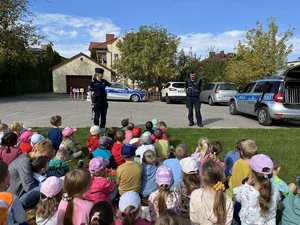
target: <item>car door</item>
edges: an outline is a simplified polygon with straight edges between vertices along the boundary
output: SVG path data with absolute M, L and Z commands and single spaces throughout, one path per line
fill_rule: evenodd
M 214 83 L 208 83 L 208 84 L 201 93 L 200 96 L 200 101 L 203 102 L 208 102 L 208 99 L 214 87 Z
M 253 92 L 251 96 L 248 101 L 248 106 L 247 104 L 249 114 L 256 115 L 255 107 L 257 102 L 262 95 L 263 93 L 263 86 L 267 84 L 269 82 L 264 81 L 261 81 L 257 82 L 253 90 Z
M 124 99 L 123 95 L 122 97 L 124 86 L 125 85 L 118 83 L 113 83 L 110 87 L 106 88 L 107 94 L 107 98 L 110 99 Z
M 248 114 L 249 113 L 249 109 L 248 102 L 251 97 L 252 91 L 255 85 L 255 82 L 252 82 L 248 84 L 242 92 L 237 94 L 236 96 L 237 104 L 237 108 L 239 112 L 246 113 Z

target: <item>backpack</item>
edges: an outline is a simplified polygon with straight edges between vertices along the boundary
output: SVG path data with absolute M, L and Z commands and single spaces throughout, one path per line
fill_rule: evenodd
M 7 223 L 7 221 L 9 210 L 13 202 L 13 194 L 8 192 L 0 192 L 0 225 L 6 225 Z

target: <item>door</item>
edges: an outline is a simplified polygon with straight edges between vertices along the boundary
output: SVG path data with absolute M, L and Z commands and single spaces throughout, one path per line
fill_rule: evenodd
M 239 112 L 246 113 L 248 114 L 249 113 L 248 109 L 249 110 L 248 102 L 251 97 L 253 88 L 254 88 L 255 84 L 255 82 L 251 82 L 253 83 L 249 83 L 242 92 L 236 95 L 237 101 L 237 107 Z
M 71 87 L 74 88 L 83 88 L 85 93 L 87 92 L 88 88 L 90 85 L 92 80 L 92 76 L 88 75 L 79 75 L 81 76 L 73 75 L 67 75 L 66 78 L 66 87 L 67 93 L 70 93 Z
M 215 84 L 213 83 L 208 83 L 208 84 L 201 93 L 200 96 L 200 101 L 203 102 L 208 102 L 208 99 L 211 94 L 213 91 Z
M 126 100 L 130 99 L 128 88 L 126 88 L 123 84 L 119 83 L 115 83 L 110 86 L 111 87 L 106 88 L 107 94 L 107 98 L 110 99 L 122 100 Z

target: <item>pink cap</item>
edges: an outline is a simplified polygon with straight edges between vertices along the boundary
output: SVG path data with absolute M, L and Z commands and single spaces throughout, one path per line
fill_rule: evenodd
M 156 182 L 159 186 L 163 185 L 167 185 L 171 186 L 173 182 L 173 175 L 171 169 L 165 166 L 161 166 L 157 169 L 156 174 Z
M 33 134 L 33 132 L 28 130 L 26 131 L 25 131 L 21 134 L 19 139 L 21 143 L 22 142 L 28 142 L 29 144 L 29 140 Z
M 43 182 L 42 181 L 40 192 L 48 198 L 51 198 L 55 196 L 60 193 L 63 189 L 63 180 L 57 177 L 53 176 L 52 176 L 48 178 Z
M 77 129 L 69 127 L 68 127 L 64 128 L 64 129 L 62 133 L 64 137 L 68 137 L 72 135 L 73 133 L 77 131 Z
M 273 162 L 269 156 L 262 154 L 256 154 L 258 155 L 254 155 L 250 160 L 250 166 L 252 170 L 258 173 L 265 174 L 263 175 L 268 175 L 272 174 L 274 166 Z
M 98 158 L 93 158 L 89 163 L 89 169 L 90 173 L 95 173 L 99 172 L 104 169 L 106 168 L 106 167 L 109 163 L 110 162 L 106 160 L 101 157 L 96 157 Z

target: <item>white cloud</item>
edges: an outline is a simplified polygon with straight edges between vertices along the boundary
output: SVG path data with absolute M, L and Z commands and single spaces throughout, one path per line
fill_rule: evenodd
M 113 33 L 119 35 L 121 29 L 110 20 L 111 19 L 103 18 L 95 19 L 95 18 L 67 15 L 63 14 L 51 13 L 42 14 L 44 13 L 37 13 L 35 23 L 44 37 L 46 41 L 52 41 L 56 50 L 62 55 L 66 57 L 70 57 L 77 53 L 82 52 L 88 53 L 89 42 L 94 41 L 104 41 L 106 33 Z
M 191 50 L 195 53 L 202 58 L 207 57 L 209 50 L 212 49 L 218 51 L 224 50 L 226 52 L 233 52 L 235 47 L 239 41 L 243 41 L 245 37 L 246 31 L 240 30 L 233 30 L 229 31 L 226 31 L 222 33 L 217 34 L 209 33 L 191 33 L 180 35 L 181 41 L 179 48 L 187 52 Z M 300 56 L 300 36 L 294 36 L 290 41 L 293 45 L 293 52 L 289 56 L 289 60 L 297 60 Z
M 180 35 L 181 41 L 180 48 L 184 49 L 185 51 L 189 51 L 191 50 L 203 58 L 206 57 L 210 49 L 213 49 L 217 51 L 222 50 L 226 51 L 227 52 L 232 52 L 238 41 L 244 39 L 245 34 L 246 32 L 245 31 L 237 30 L 233 30 L 217 34 L 209 33 L 190 33 L 182 35 Z

